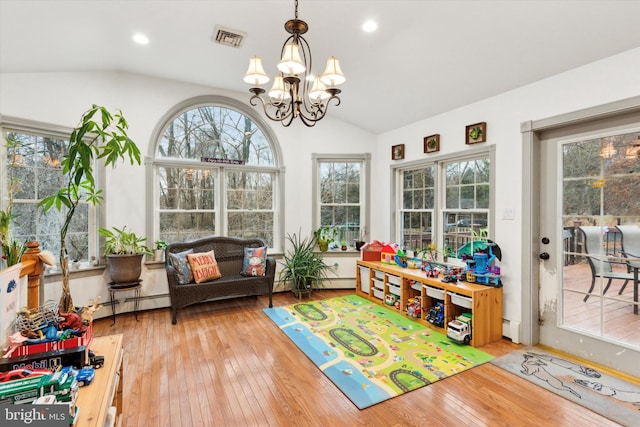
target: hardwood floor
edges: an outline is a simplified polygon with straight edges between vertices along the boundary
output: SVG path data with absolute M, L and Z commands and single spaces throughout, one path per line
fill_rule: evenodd
M 137 323 L 132 313 L 119 315 L 113 327 L 111 317 L 95 320 L 93 329 L 95 336 L 124 333 L 123 426 L 133 427 L 144 426 L 365 426 L 611 426 L 618 425 L 599 415 L 532 384 L 489 363 L 360 411 L 261 311 L 267 306 L 267 298 L 259 297 L 238 299 L 195 305 L 178 311 L 178 325 L 171 325 L 169 308 L 139 313 Z M 494 356 L 501 356 L 521 347 L 506 339 L 481 348 Z M 353 293 L 352 289 L 313 292 L 312 299 L 320 299 Z M 289 292 L 274 294 L 274 307 L 296 302 Z

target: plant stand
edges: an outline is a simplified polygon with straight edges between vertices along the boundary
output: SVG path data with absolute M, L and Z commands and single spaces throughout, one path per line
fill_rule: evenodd
M 302 297 L 310 297 L 312 291 L 310 290 L 301 291 L 297 290 L 292 290 L 292 292 L 294 295 L 298 300 L 302 300 Z
M 112 326 L 116 323 L 115 307 L 115 292 L 129 291 L 134 290 L 134 314 L 136 321 L 139 321 L 137 314 L 139 306 L 139 302 L 141 285 L 141 280 L 137 280 L 137 281 L 125 283 L 120 283 L 112 282 L 108 283 L 109 292 L 110 296 L 110 300 L 112 311 L 112 319 L 113 321 Z

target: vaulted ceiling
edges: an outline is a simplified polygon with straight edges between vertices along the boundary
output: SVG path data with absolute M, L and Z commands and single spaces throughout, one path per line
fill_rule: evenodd
M 359 0 L 299 0 L 299 18 L 310 24 L 306 37 L 312 49 L 315 73 L 321 73 L 328 55 L 338 56 L 348 81 L 342 87 L 342 104 L 328 113 L 374 133 L 382 133 L 402 126 L 640 46 L 640 1 L 595 0 L 591 1 L 560 0 L 556 1 L 412 0 L 375 1 Z M 119 70 L 198 84 L 246 93 L 249 100 L 248 85 L 242 81 L 250 55 L 262 56 L 267 74 L 273 76 L 283 42 L 287 36 L 283 24 L 294 16 L 294 0 L 0 0 L 0 73 L 27 72 Z M 240 47 L 235 48 L 211 42 L 216 25 L 248 33 Z M 144 32 L 151 41 L 147 46 L 137 45 L 130 39 L 135 32 Z M 361 25 L 369 18 L 378 22 L 378 30 L 372 33 L 362 32 Z

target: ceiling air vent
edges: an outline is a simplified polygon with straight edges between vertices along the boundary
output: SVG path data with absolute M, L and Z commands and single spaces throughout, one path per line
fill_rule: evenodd
M 216 25 L 212 39 L 214 41 L 220 44 L 232 47 L 240 47 L 244 39 L 247 35 L 247 33 L 240 31 Z

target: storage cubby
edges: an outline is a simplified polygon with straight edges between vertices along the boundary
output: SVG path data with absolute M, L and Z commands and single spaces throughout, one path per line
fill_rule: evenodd
M 357 260 L 356 293 L 361 296 L 392 309 L 394 308 L 385 304 L 384 299 L 387 294 L 399 295 L 400 305 L 399 313 L 445 334 L 448 322 L 464 313 L 472 313 L 472 338 L 470 344 L 475 347 L 482 346 L 502 338 L 502 288 L 464 282 L 446 283 L 436 278 L 428 278 L 421 270 L 404 268 L 375 261 L 365 261 Z M 444 323 L 442 328 L 426 320 L 429 310 L 438 302 L 442 302 Z M 407 304 L 410 298 L 421 298 L 421 317 L 410 317 L 407 312 Z M 362 282 L 369 279 L 371 292 L 367 292 L 367 288 Z M 368 276 L 364 273 L 367 268 Z

